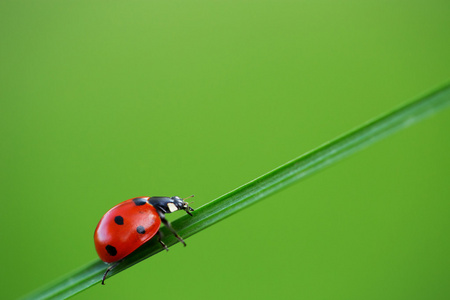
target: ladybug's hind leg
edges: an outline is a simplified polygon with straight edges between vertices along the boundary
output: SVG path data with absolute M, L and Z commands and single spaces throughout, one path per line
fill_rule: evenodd
M 113 264 L 108 267 L 103 276 L 102 281 L 102 285 L 105 285 L 105 282 L 104 284 L 107 274 L 119 264 L 118 262 L 117 262 Z

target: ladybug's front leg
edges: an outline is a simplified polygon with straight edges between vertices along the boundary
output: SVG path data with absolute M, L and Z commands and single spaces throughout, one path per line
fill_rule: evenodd
M 166 219 L 164 214 L 163 213 L 159 213 L 161 220 L 161 221 L 175 236 L 185 247 L 186 245 L 186 243 L 184 241 L 177 233 L 172 227 L 169 221 Z

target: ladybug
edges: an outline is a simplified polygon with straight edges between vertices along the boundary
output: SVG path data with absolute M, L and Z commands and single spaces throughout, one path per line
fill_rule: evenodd
M 102 284 L 103 285 L 108 272 L 118 265 L 121 260 L 130 254 L 157 234 L 159 243 L 168 251 L 168 249 L 161 239 L 162 235 L 159 230 L 162 222 L 185 247 L 186 245 L 183 239 L 179 236 L 165 217 L 165 213 L 171 213 L 179 210 L 183 210 L 188 214 L 192 216 L 191 211 L 194 211 L 185 200 L 177 196 L 173 197 L 138 197 L 127 200 L 111 208 L 100 220 L 95 230 L 94 239 L 96 250 L 101 260 L 107 263 L 116 263 L 109 267 L 103 275 Z

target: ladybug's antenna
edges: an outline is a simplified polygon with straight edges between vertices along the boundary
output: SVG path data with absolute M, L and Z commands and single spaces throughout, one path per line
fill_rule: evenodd
M 182 199 L 183 201 L 190 198 L 194 197 L 194 195 L 192 195 L 188 197 Z M 192 203 L 192 202 L 191 201 L 191 203 Z

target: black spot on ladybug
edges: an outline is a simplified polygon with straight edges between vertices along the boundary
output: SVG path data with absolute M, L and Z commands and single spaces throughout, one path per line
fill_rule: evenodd
M 116 216 L 114 219 L 115 223 L 119 225 L 123 225 L 124 224 L 124 220 L 122 216 Z
M 145 204 L 147 202 L 145 198 L 134 198 L 133 201 L 134 202 L 136 206 L 140 206 Z
M 144 234 L 145 232 L 145 228 L 142 226 L 138 226 L 137 229 L 136 229 L 139 234 Z
M 114 256 L 118 253 L 117 252 L 116 248 L 110 245 L 108 245 L 105 247 L 107 252 L 112 256 Z

